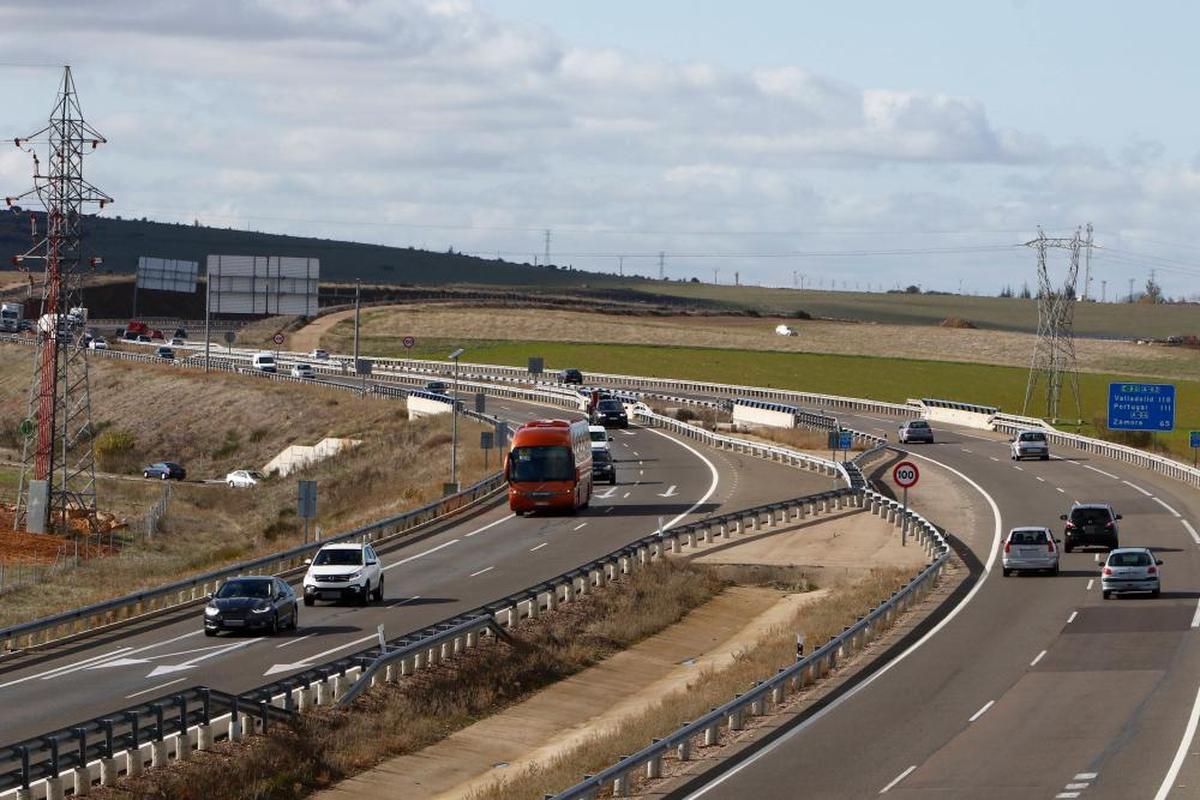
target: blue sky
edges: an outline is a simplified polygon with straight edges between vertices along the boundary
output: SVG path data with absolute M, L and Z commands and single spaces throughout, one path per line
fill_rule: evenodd
M 749 283 L 864 286 L 919 285 L 989 293 L 1034 277 L 1033 253 L 1016 246 L 1042 226 L 1062 236 L 1090 220 L 1097 231 L 1096 281 L 1108 280 L 1110 297 L 1132 277 L 1141 285 L 1152 267 L 1169 295 L 1200 295 L 1200 247 L 1191 238 L 1200 209 L 1200 149 L 1193 89 L 1200 10 L 1184 3 L 844 3 L 496 0 L 312 0 L 44 2 L 35 6 L 0 0 L 2 139 L 37 128 L 53 102 L 56 70 L 15 66 L 73 61 L 86 115 L 111 141 L 89 161 L 89 176 L 118 200 L 107 213 L 478 253 L 521 260 L 543 259 L 543 230 L 551 229 L 551 260 L 589 269 L 657 274 L 660 251 L 669 277 L 730 280 L 736 271 Z M 0 187 L 13 194 L 28 184 L 29 162 L 18 150 L 0 148 Z

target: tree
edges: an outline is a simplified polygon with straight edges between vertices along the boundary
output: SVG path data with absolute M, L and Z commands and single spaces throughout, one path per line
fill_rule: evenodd
M 910 285 L 905 288 L 904 292 L 907 294 L 920 294 L 921 290 L 920 290 L 919 286 L 914 285 Z
M 1011 298 L 1015 295 L 1011 286 L 1006 285 L 1000 292 L 998 296 L 1001 298 Z
M 1140 302 L 1158 304 L 1164 302 L 1161 286 L 1155 280 L 1153 274 L 1147 280 L 1145 286 L 1145 292 Z
M 1020 295 L 1021 299 L 1031 299 L 1032 295 L 1031 291 L 1027 282 L 1025 282 L 1022 287 Z

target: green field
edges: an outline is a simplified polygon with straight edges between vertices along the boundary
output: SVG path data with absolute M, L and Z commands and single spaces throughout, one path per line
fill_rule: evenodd
M 427 339 L 406 351 L 397 337 L 367 337 L 363 347 L 364 355 L 442 359 L 457 346 L 467 347 L 463 361 L 524 366 L 530 356 L 544 356 L 548 370 L 571 366 L 593 371 L 733 383 L 903 402 L 908 398 L 929 397 L 998 406 L 1009 413 L 1021 413 L 1028 373 L 1024 368 L 870 357 L 638 345 Z M 1200 428 L 1200 381 L 1176 381 L 1178 412 L 1175 433 L 1158 435 L 1158 446 L 1190 462 L 1192 454 L 1187 445 L 1187 430 Z M 1079 378 L 1083 424 L 1082 428 L 1061 428 L 1095 436 L 1093 420 L 1106 414 L 1108 383 L 1129 379 L 1115 374 L 1081 374 Z M 1030 408 L 1031 415 L 1040 417 L 1043 407 Z M 1063 405 L 1063 416 L 1074 416 L 1074 411 Z

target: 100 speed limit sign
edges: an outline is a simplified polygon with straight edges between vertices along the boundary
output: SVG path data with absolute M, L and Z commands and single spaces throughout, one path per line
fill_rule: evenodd
M 917 484 L 919 477 L 919 471 L 917 467 L 913 462 L 907 461 L 903 461 L 895 465 L 892 475 L 896 485 L 906 489 Z

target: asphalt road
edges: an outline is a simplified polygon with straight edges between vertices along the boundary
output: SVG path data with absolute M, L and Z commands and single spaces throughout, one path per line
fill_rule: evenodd
M 91 636 L 78 642 L 5 660 L 0 666 L 0 746 L 189 686 L 205 685 L 231 692 L 243 691 L 319 663 L 367 648 L 381 623 L 389 637 L 401 635 L 533 585 L 654 531 L 660 520 L 690 519 L 830 488 L 832 479 L 759 460 L 708 450 L 656 431 L 636 428 L 612 431 L 619 484 L 598 487 L 590 508 L 576 516 L 513 517 L 504 501 L 416 538 L 381 550 L 385 576 L 385 602 L 366 607 L 320 604 L 300 610 L 300 631 L 273 638 L 245 635 L 208 638 L 202 635 L 200 607 L 160 617 L 151 622 Z M 562 409 L 547 409 L 520 402 L 489 400 L 489 412 L 515 423 L 534 418 L 566 415 Z
M 1200 655 L 1196 627 L 1200 622 L 1200 497 L 1182 484 L 1140 469 L 1067 451 L 1051 462 L 1010 462 L 1003 436 L 938 426 L 938 444 L 909 447 L 922 469 L 952 469 L 975 483 L 970 496 L 986 523 L 975 530 L 954 531 L 986 568 L 962 609 L 899 660 L 826 711 L 803 722 L 741 762 L 709 775 L 679 796 L 714 798 L 859 798 L 883 794 L 904 798 L 1159 798 L 1172 786 L 1171 797 L 1200 797 L 1200 759 L 1190 733 L 1199 701 Z M 1074 500 L 1111 502 L 1122 516 L 1120 544 L 1151 546 L 1165 562 L 1162 596 L 1102 600 L 1093 552 L 1064 553 L 1059 577 L 1001 576 L 997 533 L 1020 524 L 1044 524 L 1061 531 L 1059 517 Z M 895 433 L 894 421 L 860 416 L 843 418 L 847 424 L 874 433 Z

